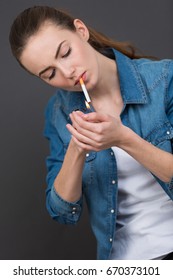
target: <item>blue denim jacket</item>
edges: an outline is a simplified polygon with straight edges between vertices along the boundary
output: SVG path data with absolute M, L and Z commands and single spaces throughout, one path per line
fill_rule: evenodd
M 61 223 L 68 224 L 73 224 L 77 223 L 81 215 L 83 200 L 83 195 L 85 196 L 89 211 L 91 226 L 97 241 L 97 259 L 109 259 L 110 253 L 115 232 L 115 228 L 117 208 L 117 184 L 118 186 L 116 159 L 111 148 L 98 152 L 91 152 L 87 154 L 83 172 L 83 194 L 80 200 L 72 203 L 63 200 L 56 192 L 54 188 L 54 180 L 60 170 L 71 136 L 65 126 L 70 121 L 69 114 L 74 110 L 80 110 L 86 112 L 84 100 L 84 95 L 80 92 L 69 92 L 62 90 L 58 90 L 56 94 L 50 99 L 46 112 L 45 136 L 50 140 L 50 155 L 47 159 L 47 169 L 48 167 L 46 199 L 47 208 L 52 218 Z M 147 59 L 130 59 L 118 51 L 114 50 L 119 76 L 121 93 L 124 101 L 124 109 L 121 115 L 122 123 L 129 127 L 144 139 L 161 149 L 171 153 L 173 152 L 173 60 L 152 61 Z M 164 183 L 156 177 L 156 179 L 171 199 L 173 199 L 173 180 L 169 183 Z

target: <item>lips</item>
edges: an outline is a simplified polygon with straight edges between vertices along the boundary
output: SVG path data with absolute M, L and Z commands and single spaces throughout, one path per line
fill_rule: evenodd
M 79 76 L 75 83 L 75 87 L 78 83 L 79 85 L 79 81 L 81 77 L 82 78 L 84 82 L 86 79 L 86 72 L 83 73 L 83 74 Z

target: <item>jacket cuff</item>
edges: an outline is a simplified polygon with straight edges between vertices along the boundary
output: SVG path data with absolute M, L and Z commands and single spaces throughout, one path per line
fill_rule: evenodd
M 76 224 L 79 219 L 81 214 L 82 204 L 82 197 L 77 201 L 72 203 L 65 200 L 60 197 L 53 186 L 50 193 L 49 200 L 49 207 L 51 207 L 51 214 L 52 218 L 56 219 L 58 222 L 66 224 Z
M 172 191 L 173 193 L 173 176 L 169 184 L 169 188 L 171 192 Z

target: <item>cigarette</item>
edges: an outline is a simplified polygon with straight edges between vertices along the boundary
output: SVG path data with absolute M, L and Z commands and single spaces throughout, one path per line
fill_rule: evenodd
M 91 103 L 92 102 L 88 103 L 86 100 L 85 103 L 87 110 L 89 110 L 91 112 L 95 112 L 95 110 Z
M 91 103 L 91 99 L 90 98 L 87 90 L 84 83 L 82 78 L 80 78 L 80 84 L 82 88 L 84 94 L 87 102 L 90 103 Z

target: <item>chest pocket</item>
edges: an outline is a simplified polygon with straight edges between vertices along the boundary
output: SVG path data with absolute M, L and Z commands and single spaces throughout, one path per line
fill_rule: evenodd
M 155 128 L 152 131 L 146 138 L 147 141 L 156 146 L 162 149 L 171 153 L 172 153 L 172 147 L 173 141 L 172 143 L 173 137 L 173 128 L 169 122 L 165 122 L 157 126 L 156 124 Z

